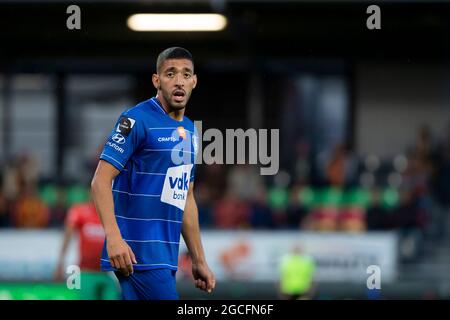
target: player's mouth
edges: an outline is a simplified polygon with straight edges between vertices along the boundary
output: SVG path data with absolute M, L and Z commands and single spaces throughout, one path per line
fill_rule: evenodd
M 185 99 L 186 93 L 182 90 L 175 90 L 172 94 L 174 98 L 175 101 L 181 103 L 179 102 L 183 102 Z

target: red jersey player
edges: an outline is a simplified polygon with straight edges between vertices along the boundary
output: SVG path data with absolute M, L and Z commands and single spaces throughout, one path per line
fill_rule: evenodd
M 92 202 L 86 202 L 88 203 L 74 204 L 69 210 L 65 222 L 65 228 L 63 244 L 61 249 L 55 274 L 55 278 L 60 281 L 63 277 L 63 268 L 64 264 L 63 261 L 67 251 L 68 245 L 75 232 L 78 232 L 79 242 L 79 266 L 81 271 L 90 272 L 100 271 L 100 258 L 105 236 L 103 228 L 100 219 Z

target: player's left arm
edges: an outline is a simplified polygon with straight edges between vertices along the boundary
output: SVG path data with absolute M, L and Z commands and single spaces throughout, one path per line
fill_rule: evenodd
M 215 279 L 214 275 L 207 265 L 200 235 L 200 229 L 198 219 L 198 210 L 194 196 L 193 187 L 194 183 L 192 181 L 189 186 L 185 208 L 183 216 L 182 233 L 183 237 L 192 259 L 192 271 L 196 287 L 205 291 L 210 292 L 215 288 Z
M 62 244 L 59 255 L 58 256 L 57 265 L 53 275 L 55 281 L 62 281 L 64 276 L 64 272 L 63 268 L 64 264 L 64 260 L 68 249 L 69 244 L 75 232 L 75 228 L 71 223 L 67 222 L 65 223 L 64 234 Z

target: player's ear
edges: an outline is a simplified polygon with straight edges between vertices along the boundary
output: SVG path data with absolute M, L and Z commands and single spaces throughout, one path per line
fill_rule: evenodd
M 152 82 L 155 88 L 158 90 L 160 89 L 160 82 L 159 75 L 157 74 L 153 74 L 152 77 Z
M 193 89 L 196 87 L 197 83 L 197 76 L 195 73 L 193 76 Z

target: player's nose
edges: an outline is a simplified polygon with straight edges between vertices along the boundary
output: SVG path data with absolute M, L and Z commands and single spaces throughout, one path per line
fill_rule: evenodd
M 178 74 L 175 77 L 175 85 L 178 86 L 184 86 L 184 79 L 182 75 Z

